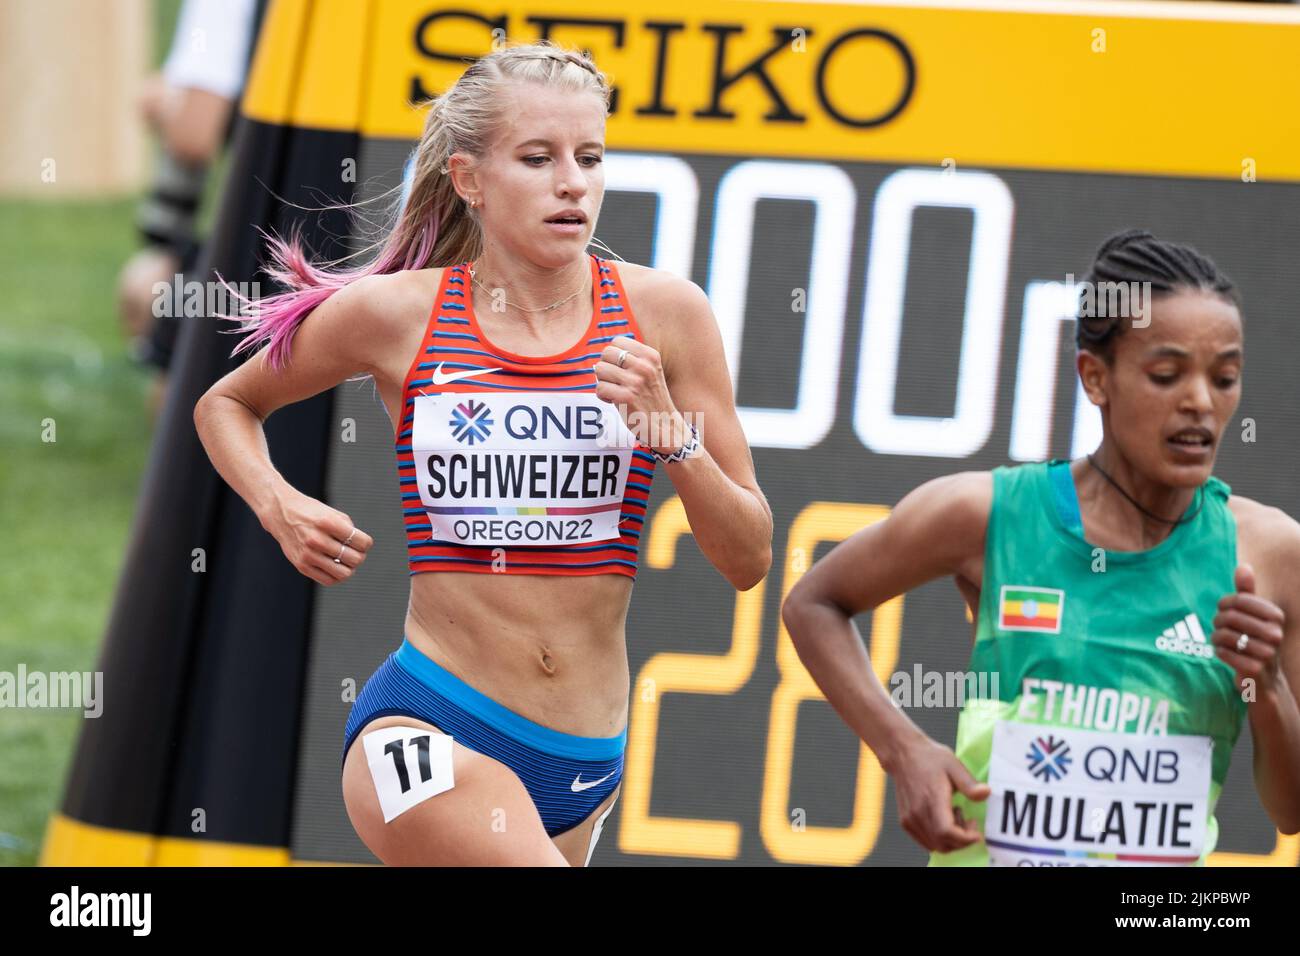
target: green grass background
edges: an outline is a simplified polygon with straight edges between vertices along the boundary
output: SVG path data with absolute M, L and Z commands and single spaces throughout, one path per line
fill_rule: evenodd
M 20 662 L 30 671 L 93 671 L 117 584 L 153 427 L 146 401 L 152 372 L 131 362 L 116 309 L 116 272 L 140 245 L 133 225 L 136 197 L 91 201 L 61 201 L 56 194 L 47 200 L 0 200 L 0 526 L 3 530 L 0 582 L 0 670 L 15 673 Z M 36 864 L 48 819 L 58 808 L 82 718 L 81 711 L 0 709 L 0 865 Z M 156 0 L 153 18 L 154 62 L 160 65 L 173 33 L 180 0 Z M 43 419 L 54 419 L 55 442 L 42 441 Z

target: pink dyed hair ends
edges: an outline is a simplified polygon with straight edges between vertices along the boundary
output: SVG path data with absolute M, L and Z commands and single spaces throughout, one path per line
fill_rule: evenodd
M 431 219 L 419 232 L 419 241 L 406 250 L 400 248 L 396 229 L 389 237 L 377 258 L 370 264 L 351 269 L 330 269 L 314 265 L 304 250 L 300 233 L 295 229 L 287 240 L 259 229 L 267 243 L 269 261 L 262 270 L 286 290 L 255 302 L 237 291 L 218 274 L 218 279 L 241 305 L 240 316 L 222 316 L 227 319 L 243 323 L 236 329 L 223 331 L 244 336 L 230 357 L 265 346 L 271 369 L 278 372 L 288 365 L 292 339 L 297 328 L 313 310 L 340 289 L 362 277 L 425 267 L 428 262 L 438 237 L 439 215 L 435 209 Z

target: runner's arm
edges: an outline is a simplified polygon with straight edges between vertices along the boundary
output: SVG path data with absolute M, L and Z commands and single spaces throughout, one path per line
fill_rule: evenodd
M 967 472 L 939 478 L 920 486 L 903 498 L 886 519 L 857 531 L 819 561 L 794 585 L 782 606 L 782 617 L 799 657 L 831 705 L 856 734 L 872 748 L 886 771 L 892 773 L 902 747 L 925 735 L 892 701 L 872 670 L 865 645 L 852 618 L 932 579 L 959 573 L 983 556 L 985 532 L 992 498 L 992 475 L 987 472 Z
M 197 432 L 216 470 L 267 526 L 280 498 L 295 493 L 272 464 L 262 425 L 276 409 L 313 397 L 354 375 L 374 372 L 385 344 L 391 345 L 395 319 L 401 312 L 400 292 L 388 276 L 362 278 L 335 293 L 304 319 L 294 334 L 288 366 L 277 373 L 268 366 L 264 348 L 212 385 L 196 404 L 193 415 Z
M 771 566 L 773 522 L 771 509 L 758 484 L 750 449 L 735 407 L 734 393 L 721 335 L 707 295 L 695 283 L 666 274 L 649 306 L 664 327 L 657 371 L 669 391 L 672 408 L 679 413 L 690 413 L 697 425 L 702 453 L 686 460 L 660 466 L 670 477 L 688 518 L 693 536 L 700 550 L 737 590 L 748 590 L 764 579 Z
M 1276 626 L 1271 620 L 1239 617 L 1256 605 L 1255 595 L 1269 595 L 1284 616 L 1277 655 L 1277 674 L 1271 679 L 1260 679 L 1264 663 L 1242 657 L 1229 648 L 1219 648 L 1219 656 L 1236 669 L 1238 674 L 1255 679 L 1258 695 L 1247 707 L 1253 742 L 1253 776 L 1261 802 L 1279 831 L 1286 834 L 1300 833 L 1300 712 L 1296 695 L 1300 688 L 1300 563 L 1300 525 L 1280 510 L 1255 503 L 1248 509 L 1250 533 L 1260 549 L 1252 567 L 1256 574 L 1244 576 L 1254 594 L 1238 595 L 1221 603 L 1221 618 L 1225 603 L 1234 606 L 1224 625 L 1239 625 L 1229 636 L 1233 641 L 1238 631 Z M 1267 617 L 1267 607 L 1257 616 Z M 1244 572 L 1238 571 L 1239 587 Z

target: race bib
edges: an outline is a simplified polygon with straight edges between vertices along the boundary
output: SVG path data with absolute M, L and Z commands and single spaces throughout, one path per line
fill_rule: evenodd
M 451 736 L 416 727 L 395 725 L 381 728 L 364 734 L 362 738 L 369 768 L 386 824 L 422 801 L 454 788 L 454 761 L 453 740 Z
M 1090 865 L 1097 866 L 1190 865 L 1199 858 L 1204 848 L 1209 797 L 1212 741 L 1208 736 L 1163 736 L 1107 733 L 999 720 L 994 727 L 984 832 L 991 866 Z
M 621 537 L 618 525 L 635 439 L 613 405 L 589 393 L 543 394 L 461 393 L 414 397 L 412 449 L 420 500 L 430 519 L 432 537 L 468 545 L 545 546 L 596 542 Z

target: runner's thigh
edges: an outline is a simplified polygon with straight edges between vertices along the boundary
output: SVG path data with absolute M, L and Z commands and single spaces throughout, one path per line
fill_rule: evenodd
M 591 814 L 576 826 L 551 838 L 554 844 L 568 861 L 569 865 L 577 867 L 585 866 L 591 845 L 592 831 L 599 820 L 602 824 L 602 830 L 607 827 L 608 817 L 601 821 L 601 817 L 612 807 L 621 790 L 621 784 L 606 797 Z
M 386 716 L 369 722 L 356 737 L 344 761 L 342 784 L 345 805 L 351 822 L 364 843 L 383 862 L 390 865 L 434 865 L 467 866 L 518 865 L 525 866 L 566 865 L 566 859 L 549 838 L 529 794 L 517 776 L 504 764 L 453 741 L 453 787 L 417 803 L 385 824 L 376 786 L 370 771 L 363 742 L 366 734 L 384 727 L 411 726 L 442 733 L 429 722 L 401 716 Z

